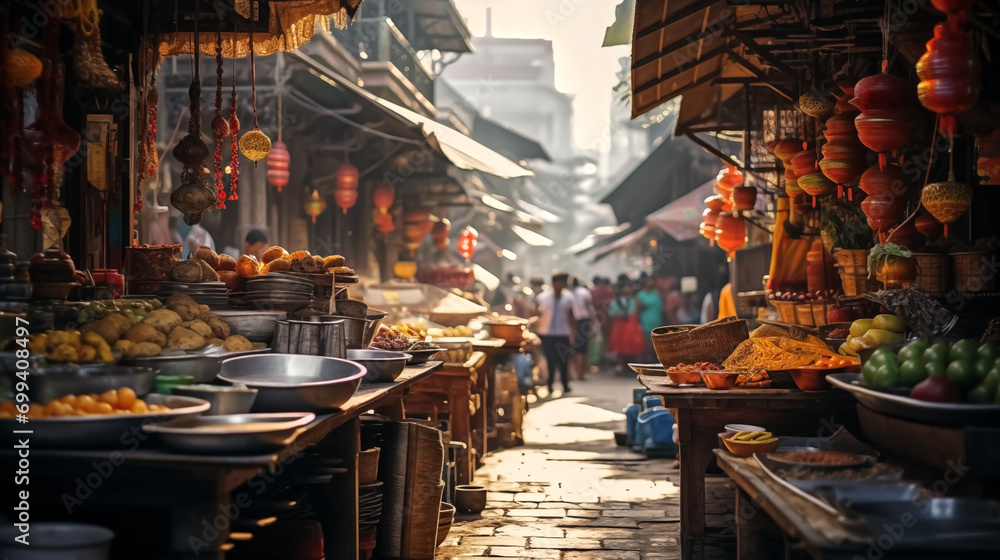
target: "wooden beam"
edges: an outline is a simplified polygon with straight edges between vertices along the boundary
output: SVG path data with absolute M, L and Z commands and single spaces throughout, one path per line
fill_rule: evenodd
M 729 51 L 729 45 L 722 45 L 708 53 L 704 53 L 699 59 L 690 61 L 662 75 L 652 82 L 648 82 L 637 87 L 633 88 L 633 95 L 643 92 L 658 86 L 683 73 L 713 59 Z
M 782 61 L 770 54 L 765 47 L 762 46 L 742 32 L 737 32 L 733 34 L 743 43 L 746 48 L 783 74 L 794 84 L 798 81 L 799 75 Z
M 762 74 L 758 68 L 734 51 L 730 50 L 728 56 L 733 60 L 748 70 L 762 80 L 763 84 L 772 89 L 776 92 L 790 101 L 795 102 L 797 98 L 792 92 L 773 83 L 774 80 Z
M 726 154 L 702 139 L 692 132 L 686 132 L 685 136 L 694 142 L 700 147 L 709 153 L 717 157 L 726 163 L 736 167 L 746 174 L 750 174 L 764 182 L 774 186 L 774 189 L 778 189 L 778 185 L 759 175 L 751 169 L 740 163 L 732 156 Z
M 716 0 L 701 0 L 678 10 L 670 14 L 664 19 L 638 31 L 635 36 L 635 40 L 641 39 L 654 34 L 685 18 L 695 14 L 705 9 L 709 9 L 714 4 Z

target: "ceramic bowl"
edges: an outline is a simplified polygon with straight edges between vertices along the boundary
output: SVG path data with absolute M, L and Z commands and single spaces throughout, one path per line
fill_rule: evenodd
M 734 441 L 731 439 L 734 434 L 730 433 L 723 433 L 718 435 L 722 440 L 726 448 L 734 455 L 741 457 L 749 457 L 756 453 L 769 453 L 774 451 L 778 446 L 780 439 L 776 438 L 769 442 L 756 442 Z
M 485 509 L 487 498 L 487 492 L 486 488 L 482 486 L 466 485 L 460 485 L 455 487 L 455 506 L 457 510 L 466 513 L 480 513 Z

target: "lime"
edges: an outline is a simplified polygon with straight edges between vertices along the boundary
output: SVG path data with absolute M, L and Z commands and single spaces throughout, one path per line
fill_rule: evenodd
M 930 361 L 923 364 L 928 377 L 942 377 L 945 375 L 947 367 L 944 363 L 935 361 Z
M 982 385 L 985 386 L 989 394 L 994 394 L 1000 386 L 1000 368 L 995 367 L 987 374 L 986 378 L 982 381 Z
M 900 378 L 898 370 L 886 364 L 883 364 L 876 369 L 874 380 L 874 386 L 884 388 L 895 387 L 900 385 Z
M 948 365 L 950 350 L 948 344 L 943 342 L 939 342 L 928 347 L 923 356 L 925 362 L 932 362 L 939 363 L 943 365 Z
M 928 347 L 928 342 L 924 339 L 917 339 L 903 347 L 898 354 L 899 360 L 918 360 L 923 361 L 923 355 Z
M 962 339 L 952 344 L 949 354 L 949 359 L 952 361 L 960 360 L 967 361 L 972 361 L 976 359 L 979 344 L 971 339 Z
M 961 388 L 968 389 L 975 385 L 978 382 L 975 371 L 975 363 L 967 360 L 954 360 L 948 366 L 946 372 L 946 377 Z
M 995 361 L 1000 354 L 996 346 L 990 342 L 985 342 L 980 345 L 977 351 L 979 361 L 980 360 L 984 360 Z
M 966 396 L 966 400 L 968 403 L 979 404 L 985 404 L 990 402 L 990 395 L 986 388 L 983 384 L 979 384 L 969 391 Z
M 912 387 L 927 378 L 927 371 L 922 361 L 912 360 L 906 360 L 899 366 L 899 383 L 904 386 L 908 387 Z
M 898 369 L 899 359 L 894 351 L 888 348 L 877 348 L 869 359 L 869 362 L 875 362 L 876 366 L 887 365 L 894 369 Z
M 862 377 L 865 384 L 870 386 L 874 386 L 875 376 L 878 366 L 874 363 L 872 361 L 868 361 L 862 368 Z
M 990 370 L 994 368 L 994 361 L 982 358 L 975 362 L 974 370 L 976 374 L 977 382 L 980 382 L 985 379 Z

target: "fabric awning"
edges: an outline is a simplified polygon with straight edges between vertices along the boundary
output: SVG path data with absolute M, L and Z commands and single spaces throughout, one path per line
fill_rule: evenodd
M 649 232 L 649 227 L 645 225 L 639 225 L 638 228 L 599 249 L 594 256 L 595 261 L 617 250 L 629 247 L 641 241 Z
M 373 95 L 359 87 L 349 79 L 331 70 L 315 60 L 299 52 L 291 52 L 286 55 L 305 66 L 311 74 L 315 75 L 334 87 L 352 93 L 359 104 L 366 108 L 377 107 L 380 113 L 391 118 L 397 126 L 401 124 L 412 130 L 412 134 L 460 169 L 475 170 L 506 178 L 533 176 L 532 172 L 521 167 L 500 154 L 479 143 L 458 131 L 386 100 Z
M 647 225 L 663 231 L 678 241 L 683 241 L 696 238 L 700 235 L 699 230 L 705 205 L 704 199 L 714 194 L 715 178 L 696 188 L 692 191 L 646 217 L 645 221 Z
M 574 253 L 577 257 L 589 252 L 601 249 L 645 227 L 645 223 L 636 223 L 624 228 L 617 232 L 602 238 L 595 238 L 593 243 L 586 244 L 582 242 L 574 246 L 575 249 L 578 245 L 585 245 Z
M 682 114 L 708 116 L 713 108 L 736 94 L 743 87 L 738 83 L 718 84 L 718 80 L 759 78 L 767 73 L 767 67 L 761 66 L 740 41 L 722 32 L 724 26 L 746 27 L 764 25 L 759 5 L 735 6 L 726 0 L 636 0 L 632 55 L 632 118 L 636 117 L 679 95 L 684 95 Z
M 635 7 L 635 0 L 622 0 L 615 10 L 615 22 L 606 29 L 605 37 L 601 47 L 606 47 L 630 44 L 632 39 Z
M 492 120 L 476 115 L 472 127 L 471 137 L 514 161 L 519 161 L 533 159 L 552 161 L 545 149 L 536 141 L 520 134 Z
M 452 0 L 410 0 L 406 6 L 414 13 L 414 26 L 413 33 L 407 33 L 407 38 L 414 50 L 436 50 L 448 52 L 471 53 L 473 49 L 471 40 L 472 34 Z M 404 15 L 396 23 L 405 29 L 408 23 Z

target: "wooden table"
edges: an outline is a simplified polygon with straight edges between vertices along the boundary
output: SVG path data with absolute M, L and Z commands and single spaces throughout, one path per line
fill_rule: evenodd
M 760 549 L 762 529 L 772 526 L 784 534 L 787 548 L 800 551 L 818 560 L 854 560 L 860 558 L 897 559 L 996 558 L 997 551 L 958 551 L 926 550 L 910 547 L 902 550 L 889 530 L 903 530 L 902 525 L 873 536 L 860 529 L 844 524 L 838 516 L 786 488 L 766 474 L 754 458 L 738 458 L 726 450 L 715 449 L 718 464 L 738 486 L 735 505 L 738 560 L 770 560 L 774 555 L 765 553 Z M 920 530 L 918 524 L 912 529 Z
M 486 376 L 482 370 L 487 357 L 480 351 L 474 351 L 464 364 L 446 364 L 432 375 L 423 379 L 412 387 L 411 396 L 426 395 L 433 400 L 442 400 L 447 408 L 450 422 L 451 440 L 461 442 L 467 446 L 468 452 L 459 454 L 456 460 L 457 484 L 470 484 L 474 477 L 475 467 L 485 453 L 486 415 L 483 410 L 485 406 L 485 396 L 479 379 Z
M 855 400 L 849 393 L 838 391 L 808 393 L 793 389 L 748 389 L 712 390 L 702 386 L 680 387 L 672 384 L 667 377 L 642 375 L 638 377 L 650 394 L 661 396 L 665 407 L 676 409 L 680 452 L 680 530 L 683 558 L 693 558 L 695 553 L 694 541 L 705 535 L 705 471 L 714 458 L 713 450 L 718 447 L 718 435 L 728 423 L 741 423 L 761 426 L 779 435 L 827 437 L 833 434 L 840 425 L 856 426 Z
M 143 443 L 134 450 L 57 450 L 31 449 L 31 521 L 62 520 L 110 525 L 107 512 L 121 509 L 127 515 L 118 521 L 132 524 L 117 528 L 118 535 L 127 537 L 140 516 L 139 526 L 163 522 L 163 531 L 153 526 L 171 560 L 223 559 L 221 548 L 228 538 L 230 521 L 271 483 L 293 465 L 303 449 L 317 443 L 325 453 L 343 459 L 348 474 L 333 477 L 331 490 L 343 503 L 337 512 L 339 522 L 324 527 L 327 558 L 350 559 L 358 557 L 358 488 L 357 455 L 360 450 L 360 415 L 374 409 L 396 420 L 403 420 L 401 398 L 413 385 L 443 367 L 441 362 L 430 362 L 425 365 L 407 368 L 394 383 L 362 384 L 354 396 L 337 411 L 317 416 L 313 422 L 297 431 L 285 448 L 274 454 L 247 456 L 179 455 Z M 16 456 L 11 448 L 0 450 L 0 464 L 13 473 Z M 260 492 L 244 491 L 233 497 L 232 492 L 248 481 L 253 489 L 259 484 Z M 148 515 L 152 508 L 168 511 L 162 521 Z M 114 558 L 135 558 L 129 551 L 117 549 Z M 5 477 L 2 489 L 10 493 L 13 477 Z

